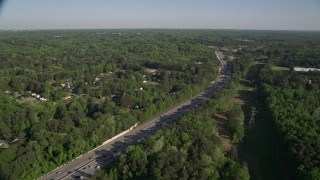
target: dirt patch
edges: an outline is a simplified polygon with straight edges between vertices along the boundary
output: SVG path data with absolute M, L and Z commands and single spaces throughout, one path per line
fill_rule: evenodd
M 227 119 L 226 114 L 222 113 L 218 114 L 215 114 L 215 118 L 216 116 L 217 118 L 222 120 L 227 121 Z
M 231 139 L 231 132 L 227 126 L 228 120 L 225 114 L 223 113 L 219 113 L 221 114 L 215 114 L 215 118 L 217 127 L 219 134 L 219 135 L 221 142 L 222 147 L 224 151 L 229 151 L 231 150 L 233 146 L 230 139 Z
M 245 104 L 245 100 L 244 102 L 241 98 L 240 100 L 240 97 L 236 97 L 234 98 L 233 99 L 233 103 L 236 104 L 241 105 Z
M 232 144 L 230 140 L 230 139 L 222 137 L 220 137 L 221 143 L 221 145 L 224 151 L 231 151 L 233 145 Z

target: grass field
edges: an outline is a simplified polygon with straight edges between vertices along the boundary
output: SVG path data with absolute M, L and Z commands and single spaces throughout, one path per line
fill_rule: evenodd
M 258 99 L 254 86 L 248 80 L 244 79 L 241 82 L 241 88 L 238 92 L 238 95 L 235 99 L 235 103 L 240 102 L 245 114 L 245 136 L 244 140 L 239 149 L 240 160 L 247 162 L 249 168 L 251 179 L 255 180 L 273 180 L 280 179 L 282 180 L 291 179 L 287 172 L 283 157 L 283 154 L 278 144 L 272 123 L 270 119 L 268 119 L 268 114 L 258 105 L 262 104 Z M 248 125 L 250 119 L 251 113 L 251 109 L 253 106 L 257 108 L 258 112 L 255 118 L 255 125 L 250 127 Z M 255 68 L 254 66 L 251 68 Z

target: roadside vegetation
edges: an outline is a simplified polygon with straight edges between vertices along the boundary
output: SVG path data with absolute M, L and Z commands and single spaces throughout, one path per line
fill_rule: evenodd
M 169 126 L 167 129 L 159 131 L 154 135 L 150 137 L 140 144 L 128 147 L 124 154 L 116 161 L 114 166 L 106 170 L 100 170 L 91 178 L 93 179 L 184 179 L 235 179 L 239 178 L 245 180 L 250 178 L 246 163 L 239 163 L 236 156 L 226 155 L 225 149 L 222 144 L 219 129 L 216 124 L 215 119 L 217 110 L 216 101 L 223 102 L 222 94 L 221 92 L 220 97 L 216 97 L 202 106 L 184 115 L 179 122 Z M 230 124 L 236 124 L 234 129 L 239 129 L 237 122 L 241 119 L 235 118 L 229 118 Z M 239 111 L 231 109 L 229 113 L 235 115 Z

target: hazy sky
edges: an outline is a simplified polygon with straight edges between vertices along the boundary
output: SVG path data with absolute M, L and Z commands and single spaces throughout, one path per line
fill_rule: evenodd
M 320 0 L 8 0 L 1 4 L 0 15 L 0 29 L 73 29 L 84 28 L 88 29 L 101 28 L 193 28 L 226 29 L 257 29 L 298 30 L 320 30 Z

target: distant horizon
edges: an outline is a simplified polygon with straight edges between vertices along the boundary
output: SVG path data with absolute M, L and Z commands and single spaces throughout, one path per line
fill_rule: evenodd
M 219 30 L 224 31 L 224 30 L 229 31 L 283 31 L 302 32 L 320 32 L 320 30 L 308 30 L 300 29 L 302 30 L 290 29 L 219 29 L 201 28 L 77 28 L 79 29 L 73 28 L 61 28 L 43 29 L 33 29 L 29 28 L 31 29 L 0 29 L 0 31 L 39 31 L 58 30 L 211 30 L 216 31 L 214 30 L 221 31 Z
M 235 0 L 222 1 L 202 0 L 195 1 L 191 0 L 165 0 L 161 1 L 151 0 L 110 0 L 106 1 L 100 0 L 93 0 L 89 1 L 81 0 L 71 0 L 60 2 L 45 0 L 11 1 L 0 1 L 0 30 L 23 30 L 76 29 L 222 29 L 251 30 L 320 31 L 320 1 L 316 0 L 307 0 L 303 1 L 299 0 L 270 0 L 266 1 L 258 0 L 245 0 L 241 1 Z

